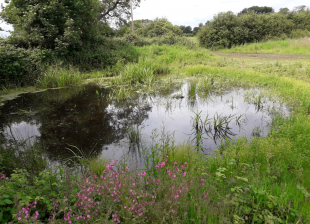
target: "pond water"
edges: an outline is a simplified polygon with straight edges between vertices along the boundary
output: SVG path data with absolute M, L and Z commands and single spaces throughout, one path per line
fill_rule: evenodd
M 129 137 L 130 133 L 135 134 L 139 130 L 141 143 L 145 146 L 150 146 L 154 133 L 163 134 L 177 145 L 187 141 L 196 146 L 200 145 L 202 151 L 206 154 L 212 155 L 213 151 L 220 146 L 223 139 L 235 139 L 241 136 L 245 136 L 249 139 L 256 137 L 267 137 L 274 116 L 287 116 L 289 112 L 287 107 L 275 99 L 264 97 L 263 92 L 257 89 L 244 89 L 240 88 L 228 89 L 216 89 L 205 94 L 199 94 L 198 90 L 191 92 L 192 82 L 184 81 L 152 94 L 133 93 L 129 99 L 123 100 L 108 100 L 111 89 L 92 85 L 50 90 L 44 92 L 23 94 L 13 100 L 5 102 L 1 108 L 0 121 L 0 132 L 3 140 L 7 144 L 21 144 L 26 141 L 37 144 L 44 148 L 50 161 L 61 162 L 72 156 L 71 150 L 76 151 L 76 147 L 86 154 L 98 155 L 110 159 L 119 159 L 125 157 L 133 163 L 140 160 L 141 154 L 139 147 L 134 147 Z

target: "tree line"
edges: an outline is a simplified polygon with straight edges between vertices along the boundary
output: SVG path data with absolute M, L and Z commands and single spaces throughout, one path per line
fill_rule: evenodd
M 310 10 L 305 7 L 307 6 L 299 6 L 290 11 L 285 8 L 280 9 L 279 13 L 274 13 L 273 9 L 269 7 L 260 7 L 262 8 L 253 7 L 243 10 L 239 13 L 235 15 L 232 11 L 219 13 L 213 17 L 213 20 L 209 21 L 202 27 L 198 33 L 198 39 L 200 46 L 216 49 L 217 48 L 230 48 L 233 46 L 262 41 L 274 38 L 297 38 L 306 36 L 310 36 Z

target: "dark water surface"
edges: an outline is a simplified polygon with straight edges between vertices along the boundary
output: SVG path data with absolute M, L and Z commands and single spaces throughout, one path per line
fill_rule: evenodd
M 197 132 L 202 130 L 202 137 L 199 141 L 205 154 L 212 154 L 213 150 L 219 147 L 222 139 L 229 138 L 234 139 L 240 136 L 245 136 L 250 139 L 254 137 L 267 137 L 273 117 L 279 115 L 288 115 L 288 109 L 276 100 L 272 101 L 260 96 L 261 92 L 256 89 L 239 89 L 216 91 L 210 93 L 206 96 L 195 94 L 189 97 L 188 93 L 190 84 L 186 81 L 180 86 L 172 86 L 168 90 L 153 94 L 136 94 L 126 100 L 108 101 L 109 89 L 93 85 L 60 89 L 48 90 L 44 92 L 24 94 L 13 100 L 7 102 L 1 107 L 0 122 L 0 129 L 2 140 L 9 144 L 29 140 L 37 143 L 46 149 L 49 160 L 60 162 L 73 155 L 67 148 L 74 150 L 74 145 L 86 154 L 90 153 L 103 156 L 110 159 L 118 159 L 125 155 L 132 161 L 139 159 L 140 155 L 136 148 L 131 146 L 128 136 L 128 130 L 132 127 L 138 127 L 142 135 L 142 143 L 147 146 L 151 141 L 152 132 L 156 129 L 160 132 L 170 133 L 176 143 L 182 143 L 189 140 L 193 145 L 197 145 Z M 222 118 L 231 116 L 228 125 L 218 129 L 214 129 L 214 118 Z M 201 121 L 205 121 L 206 117 L 210 119 L 204 128 L 197 127 L 193 119 L 198 113 Z

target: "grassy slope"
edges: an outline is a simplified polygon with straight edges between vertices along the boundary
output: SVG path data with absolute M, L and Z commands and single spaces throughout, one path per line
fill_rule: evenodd
M 230 49 L 224 49 L 218 51 L 222 52 L 234 52 L 247 53 L 251 52 L 268 53 L 292 53 L 309 54 L 310 50 L 310 38 L 308 37 L 309 38 L 294 39 L 275 41 L 271 41 L 263 43 L 256 43 L 248 44 L 241 46 L 237 46 Z

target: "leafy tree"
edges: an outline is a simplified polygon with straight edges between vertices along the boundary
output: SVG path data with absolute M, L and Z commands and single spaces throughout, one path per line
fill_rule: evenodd
M 250 11 L 254 11 L 255 13 L 256 14 L 271 13 L 275 12 L 273 11 L 275 10 L 271 7 L 263 6 L 265 7 L 253 6 L 249 8 L 245 8 L 237 15 L 241 16 L 240 15 L 248 13 Z
M 182 35 L 182 31 L 181 30 L 178 26 L 174 25 L 165 18 L 157 18 L 153 21 L 149 20 L 135 20 L 134 23 L 134 30 L 133 34 L 142 37 L 159 37 L 167 35 L 177 36 L 181 36 Z M 126 31 L 122 31 L 124 35 L 128 35 L 132 33 L 131 28 L 129 25 L 125 24 L 124 26 L 120 28 L 120 30 L 124 30 Z
M 201 28 L 202 26 L 203 28 L 203 23 L 199 23 L 198 26 L 199 27 L 194 27 L 193 30 L 193 34 L 196 35 Z
M 287 8 L 280 8 L 279 11 L 279 13 L 284 14 L 288 14 L 289 13 L 289 9 Z
M 294 7 L 293 12 L 298 13 L 300 13 L 306 11 L 306 5 L 300 5 L 302 6 L 298 6 Z
M 186 27 L 185 25 L 180 25 L 179 27 L 182 32 L 183 34 Z
M 112 20 L 116 23 L 120 23 L 129 17 L 129 0 L 55 0 L 51 1 L 37 0 L 26 1 L 22 0 L 6 0 L 7 5 L 1 13 L 1 17 L 7 22 L 14 25 L 14 30 L 12 34 L 11 41 L 15 42 L 24 47 L 37 47 L 55 50 L 64 53 L 81 50 L 86 45 L 93 42 L 96 37 L 105 34 L 108 26 L 107 22 Z M 141 0 L 135 0 L 133 5 L 138 6 Z
M 184 30 L 183 29 L 183 33 L 192 33 L 192 27 L 190 26 L 186 26 Z

